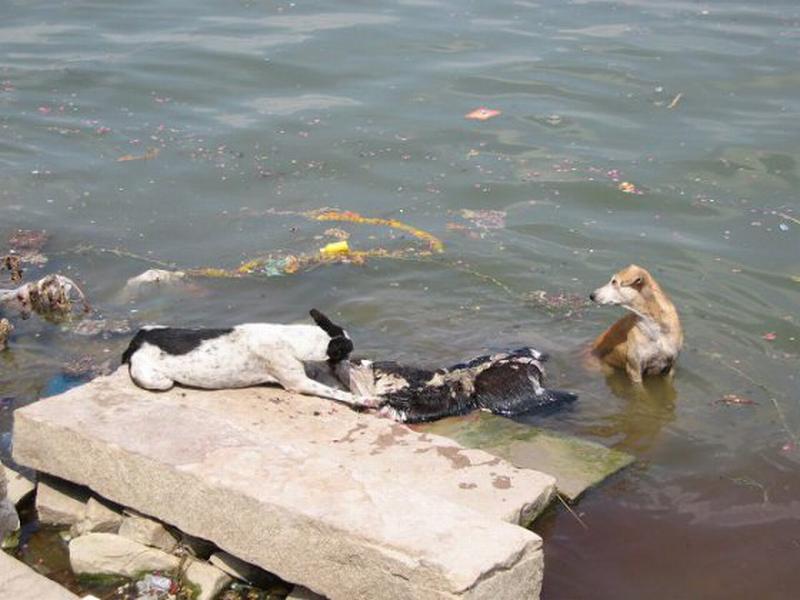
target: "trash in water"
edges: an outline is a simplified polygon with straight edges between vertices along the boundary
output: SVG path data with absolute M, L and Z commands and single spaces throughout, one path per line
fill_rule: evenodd
M 125 285 L 125 291 L 129 293 L 137 293 L 142 287 L 150 285 L 167 284 L 173 284 L 180 281 L 185 278 L 186 274 L 181 271 L 172 271 L 164 269 L 150 269 L 137 276 L 130 278 Z
M 179 587 L 171 578 L 159 575 L 147 574 L 140 580 L 136 582 L 136 588 L 138 595 L 137 600 L 160 600 L 165 599 L 168 595 L 173 594 L 178 591 Z
M 24 272 L 21 267 L 21 262 L 19 256 L 11 255 L 6 255 L 0 259 L 0 271 L 5 270 L 9 271 L 10 275 L 10 280 L 15 283 L 21 281 Z
M 73 300 L 78 300 L 82 304 L 84 312 L 89 312 L 91 308 L 82 290 L 73 280 L 58 274 L 50 274 L 39 280 L 22 285 L 15 289 L 0 290 L 0 304 L 17 310 L 23 319 L 27 319 L 34 312 L 47 320 L 62 320 L 71 316 L 73 308 Z
M 324 210 L 320 211 L 311 211 L 303 215 L 318 221 L 342 221 L 363 224 L 380 225 L 403 231 L 428 243 L 429 247 L 432 252 L 442 252 L 444 248 L 443 243 L 435 236 L 427 232 L 402 222 L 395 219 L 390 219 L 370 217 L 365 217 L 356 212 L 348 211 Z
M 348 253 L 350 249 L 347 241 L 343 240 L 342 241 L 330 243 L 324 247 L 320 249 L 320 254 L 326 257 L 344 253 Z
M 148 148 L 143 155 L 132 155 L 130 154 L 122 156 L 116 159 L 116 162 L 122 162 L 142 160 L 151 160 L 157 158 L 160 152 L 160 148 Z
M 567 316 L 571 316 L 573 312 L 585 308 L 591 304 L 585 294 L 581 294 L 566 292 L 550 293 L 544 290 L 537 290 L 529 292 L 524 296 L 524 300 L 537 305 L 548 310 L 558 312 L 565 312 Z
M 463 209 L 460 214 L 464 219 L 468 220 L 478 227 L 486 229 L 501 229 L 506 227 L 506 212 L 498 210 L 479 210 Z
M 502 111 L 485 107 L 480 107 L 464 115 L 466 119 L 483 121 L 501 115 Z
M 727 394 L 715 403 L 719 404 L 723 404 L 729 406 L 736 406 L 755 405 L 759 403 L 751 399 L 734 394 Z
M 130 322 L 126 319 L 107 319 L 103 318 L 99 319 L 83 319 L 69 330 L 74 334 L 87 337 L 101 335 L 107 337 L 113 335 L 121 335 L 130 333 L 132 329 Z
M 767 341 L 773 341 L 777 339 L 777 334 L 774 332 L 768 332 L 762 335 L 762 339 L 766 340 Z
M 32 264 L 37 266 L 41 266 L 47 263 L 48 259 L 41 251 L 49 240 L 49 236 L 45 230 L 33 230 L 17 229 L 8 239 L 9 256 L 16 257 L 22 263 Z
M 2 318 L 0 321 L 0 351 L 1 351 L 7 348 L 7 341 L 14 329 L 13 325 L 12 325 L 8 319 Z
M 329 228 L 324 231 L 324 235 L 342 240 L 346 240 L 350 238 L 350 233 L 339 228 Z
M 618 189 L 624 193 L 641 195 L 642 193 L 632 182 L 624 181 L 618 184 Z

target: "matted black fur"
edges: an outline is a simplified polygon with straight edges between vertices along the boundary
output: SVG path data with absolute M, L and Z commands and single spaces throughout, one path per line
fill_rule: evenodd
M 165 327 L 166 328 L 140 329 L 131 341 L 128 347 L 122 355 L 122 364 L 129 363 L 132 356 L 145 342 L 154 345 L 167 354 L 176 355 L 185 355 L 198 347 L 203 341 L 220 337 L 231 333 L 234 328 L 214 329 L 189 329 Z
M 408 382 L 407 386 L 384 396 L 387 405 L 406 416 L 406 423 L 431 421 L 446 417 L 466 414 L 479 407 L 475 396 L 464 389 L 461 382 L 452 382 L 448 385 L 432 386 L 427 384 L 437 373 L 442 374 L 444 370 L 437 371 L 401 365 L 391 361 L 373 362 L 373 369 L 376 379 L 388 375 L 401 378 Z
M 463 415 L 476 409 L 482 409 L 504 416 L 514 416 L 554 407 L 577 400 L 577 395 L 568 392 L 543 388 L 544 373 L 541 364 L 547 357 L 528 348 L 522 348 L 508 353 L 482 356 L 446 369 L 432 370 L 406 366 L 391 362 L 373 362 L 373 373 L 378 387 L 382 378 L 402 379 L 407 384 L 383 395 L 384 403 L 401 415 L 404 422 L 410 423 L 430 421 L 449 416 Z M 445 384 L 431 385 L 432 381 L 438 374 Z

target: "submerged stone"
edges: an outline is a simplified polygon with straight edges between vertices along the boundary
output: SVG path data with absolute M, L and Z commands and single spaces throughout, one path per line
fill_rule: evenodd
M 585 490 L 632 463 L 634 459 L 631 455 L 588 441 L 519 423 L 509 419 L 484 412 L 477 412 L 467 416 L 450 418 L 431 423 L 415 425 L 413 429 L 451 438 L 466 447 L 480 449 L 507 460 L 518 467 L 541 470 L 555 476 L 558 491 L 569 500 L 576 500 Z
M 11 600 L 77 600 L 79 597 L 65 589 L 4 552 L 0 550 L 0 597 Z

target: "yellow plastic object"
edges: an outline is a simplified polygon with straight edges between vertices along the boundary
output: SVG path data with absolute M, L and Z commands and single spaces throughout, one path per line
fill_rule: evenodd
M 328 244 L 324 247 L 320 249 L 320 254 L 326 257 L 335 256 L 341 254 L 345 254 L 351 252 L 347 241 L 343 239 L 342 241 L 334 242 Z
M 318 221 L 344 221 L 362 224 L 380 225 L 406 232 L 415 237 L 428 243 L 430 250 L 438 253 L 443 251 L 444 245 L 438 238 L 429 233 L 394 219 L 389 219 L 369 217 L 364 217 L 357 213 L 350 211 L 326 211 L 320 212 L 307 213 L 310 217 Z

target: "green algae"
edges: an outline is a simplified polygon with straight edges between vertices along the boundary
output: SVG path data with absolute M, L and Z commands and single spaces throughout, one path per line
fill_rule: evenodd
M 463 417 L 455 417 L 415 426 L 416 430 L 451 438 L 466 447 L 480 449 L 507 460 L 518 467 L 537 470 L 555 476 L 558 492 L 570 501 L 575 501 L 585 490 L 632 463 L 635 459 L 630 455 L 595 443 L 570 436 L 518 423 L 506 418 L 479 411 Z

